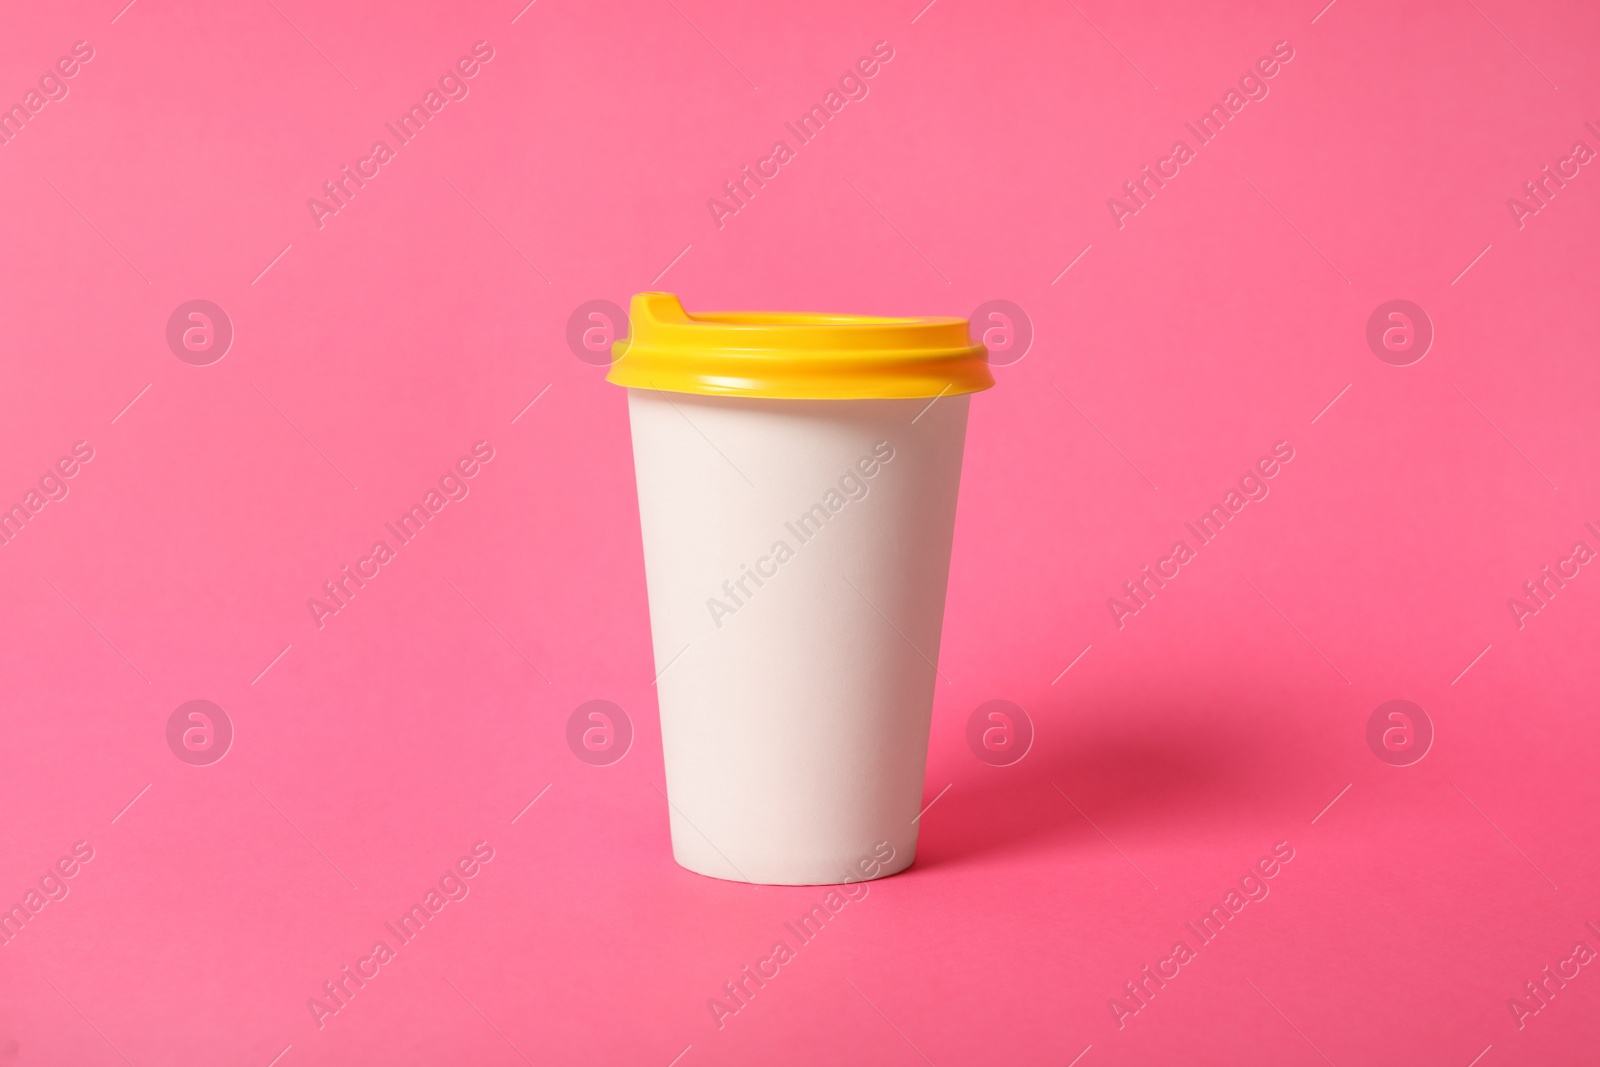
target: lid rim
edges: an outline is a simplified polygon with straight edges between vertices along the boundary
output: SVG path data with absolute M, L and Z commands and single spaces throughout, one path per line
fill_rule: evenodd
M 636 293 L 630 308 L 631 337 L 615 341 L 608 381 L 622 386 L 685 393 L 797 399 L 839 399 L 910 398 L 976 392 L 993 386 L 985 345 L 971 337 L 968 320 L 945 316 L 892 317 L 796 312 L 724 311 L 691 315 L 672 293 Z

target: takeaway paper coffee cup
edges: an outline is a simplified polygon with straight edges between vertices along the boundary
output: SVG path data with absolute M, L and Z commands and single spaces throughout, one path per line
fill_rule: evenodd
M 643 293 L 632 299 L 630 340 L 618 343 L 608 380 L 627 387 L 660 713 L 672 844 L 678 864 L 708 876 L 767 884 L 833 884 L 893 874 L 914 859 L 969 394 L 993 385 L 983 347 L 970 339 L 966 321 L 765 313 L 687 314 L 672 294 Z

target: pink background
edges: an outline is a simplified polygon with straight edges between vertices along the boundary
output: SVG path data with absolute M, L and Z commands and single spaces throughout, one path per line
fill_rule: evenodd
M 80 39 L 95 55 L 0 153 L 4 386 L 0 393 L 0 504 L 15 504 L 79 440 L 95 455 L 0 553 L 0 905 L 19 902 L 78 840 L 95 854 L 0 952 L 0 1063 L 145 1064 L 895 1063 L 1539 1064 L 1579 1062 L 1600 1041 L 1600 973 L 1587 966 L 1520 1029 L 1507 999 L 1600 934 L 1595 765 L 1600 579 L 1588 566 L 1520 629 L 1506 602 L 1600 523 L 1593 317 L 1600 179 L 1589 165 L 1521 228 L 1506 202 L 1600 123 L 1600 13 L 1580 3 L 1138 2 L 759 5 L 653 0 L 604 9 L 558 0 L 422 7 L 116 0 L 17 7 L 0 36 L 0 101 L 18 100 Z M 689 306 L 965 315 L 990 298 L 1025 307 L 1037 339 L 973 404 L 922 827 L 917 865 L 848 906 L 720 1031 L 706 1004 L 823 894 L 707 881 L 671 862 L 624 395 L 564 340 L 575 307 L 652 287 L 677 291 Z M 1211 546 L 1120 630 L 1106 603 L 1279 440 L 1296 456 Z M 495 456 L 424 533 L 319 630 L 305 604 L 480 439 Z M 881 39 L 895 50 L 869 88 L 720 230 L 705 203 Z M 1280 40 L 1295 54 L 1221 135 L 1119 230 L 1106 204 Z M 307 1004 L 479 840 L 495 850 L 469 887 L 320 1029 Z M 1270 889 L 1120 1028 L 1108 1004 L 1279 841 L 1295 849 Z M 305 204 L 480 39 L 494 58 L 320 230 Z M 1025 708 L 1038 737 L 1021 763 L 994 768 L 966 748 L 967 717 L 991 698 Z M 563 740 L 572 709 L 600 697 L 626 709 L 637 738 L 619 763 L 586 766 Z M 1367 348 L 1368 315 L 1394 297 L 1425 308 L 1437 337 L 1420 363 L 1391 367 Z M 1391 767 L 1367 747 L 1367 718 L 1391 698 L 1424 708 L 1437 737 L 1421 763 Z M 237 334 L 221 362 L 193 367 L 167 347 L 168 316 L 196 297 L 221 305 Z M 167 746 L 168 717 L 193 698 L 221 706 L 236 734 L 221 762 L 191 767 Z

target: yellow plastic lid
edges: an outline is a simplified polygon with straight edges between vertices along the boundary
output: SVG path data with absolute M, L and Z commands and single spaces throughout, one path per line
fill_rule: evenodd
M 861 399 L 929 397 L 975 392 L 994 386 L 984 345 L 971 339 L 966 319 L 950 317 L 903 318 L 776 312 L 722 312 L 689 315 L 673 293 L 645 292 L 631 298 L 629 339 L 616 341 L 607 381 L 624 386 L 693 394 L 800 399 Z

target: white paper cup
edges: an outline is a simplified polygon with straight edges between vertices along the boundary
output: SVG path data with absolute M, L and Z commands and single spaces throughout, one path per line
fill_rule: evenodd
M 830 884 L 895 874 L 914 859 L 969 395 L 834 400 L 712 395 L 631 387 L 629 401 L 674 857 L 684 868 L 713 877 L 769 884 Z

